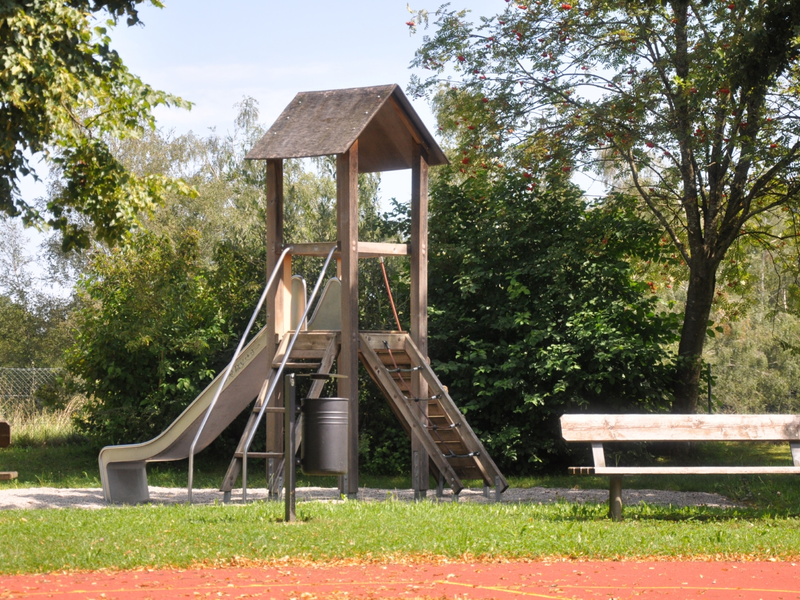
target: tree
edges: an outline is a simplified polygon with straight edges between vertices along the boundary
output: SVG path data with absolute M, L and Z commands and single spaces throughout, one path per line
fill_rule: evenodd
M 688 286 L 681 334 L 673 411 L 694 412 L 697 406 L 702 354 L 720 266 L 732 244 L 745 236 L 768 246 L 796 233 L 783 230 L 770 212 L 796 209 L 800 192 L 800 131 L 797 64 L 800 3 L 796 0 L 681 0 L 629 2 L 606 0 L 579 0 L 569 3 L 542 0 L 526 5 L 509 4 L 504 12 L 472 25 L 464 12 L 442 7 L 436 12 L 436 33 L 425 37 L 412 64 L 433 71 L 427 79 L 411 84 L 413 94 L 429 94 L 438 107 L 442 129 L 461 145 L 463 170 L 514 168 L 536 181 L 546 174 L 570 177 L 575 169 L 591 174 L 616 169 L 619 188 L 630 193 L 664 230 L 664 242 L 672 244 L 688 270 Z M 427 25 L 427 12 L 418 11 L 414 23 Z
M 57 367 L 63 364 L 62 352 L 71 342 L 69 318 L 72 307 L 72 301 L 51 293 L 33 274 L 33 259 L 27 254 L 21 225 L 14 220 L 0 218 L 0 367 Z
M 560 439 L 558 419 L 565 411 L 637 412 L 666 409 L 673 363 L 665 356 L 665 346 L 675 339 L 676 315 L 656 312 L 656 298 L 646 283 L 634 282 L 625 257 L 649 251 L 659 232 L 622 203 L 589 208 L 574 185 L 556 179 L 536 190 L 521 174 L 494 179 L 485 173 L 454 185 L 446 172 L 438 174 L 431 192 L 430 253 L 431 354 L 443 379 L 487 447 L 504 469 L 522 474 L 562 459 L 568 450 Z
M 230 336 L 225 317 L 198 255 L 197 236 L 188 232 L 177 243 L 144 231 L 133 235 L 126 245 L 106 253 L 96 253 L 89 272 L 81 282 L 83 304 L 76 317 L 77 340 L 68 355 L 68 366 L 72 374 L 79 377 L 90 400 L 84 408 L 80 425 L 99 445 L 143 441 L 160 433 L 210 381 L 216 373 L 214 358 L 226 345 Z
M 158 175 L 138 177 L 125 168 L 109 148 L 109 139 L 137 136 L 155 124 L 152 109 L 159 105 L 189 107 L 182 99 L 154 89 L 129 72 L 110 44 L 109 29 L 125 14 L 129 25 L 139 23 L 136 6 L 144 0 L 4 0 L 0 6 L 0 126 L 4 131 L 0 148 L 0 211 L 10 216 L 21 216 L 26 224 L 40 227 L 46 223 L 63 233 L 64 248 L 86 247 L 91 235 L 81 216 L 88 217 L 97 239 L 113 243 L 136 222 L 140 213 L 151 210 L 168 191 L 191 192 L 181 181 Z M 19 194 L 20 177 L 37 176 L 32 164 L 33 157 L 40 158 L 64 180 L 58 194 L 51 198 L 43 212 Z M 103 25 L 96 25 L 95 17 L 104 13 L 108 18 Z M 161 6 L 157 0 L 150 3 Z

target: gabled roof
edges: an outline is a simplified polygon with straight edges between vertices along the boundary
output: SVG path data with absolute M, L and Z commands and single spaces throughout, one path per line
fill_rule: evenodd
M 312 157 L 345 153 L 355 141 L 359 141 L 358 159 L 360 172 L 376 172 L 411 168 L 413 148 L 417 142 L 427 149 L 429 166 L 447 164 L 448 160 L 397 84 L 391 85 L 298 93 L 269 130 L 247 155 L 247 159 L 278 159 Z

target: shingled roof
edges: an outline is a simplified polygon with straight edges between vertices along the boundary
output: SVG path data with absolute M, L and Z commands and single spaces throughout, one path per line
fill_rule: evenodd
M 377 172 L 411 168 L 414 145 L 419 142 L 427 150 L 428 164 L 432 166 L 447 164 L 448 160 L 397 84 L 391 85 L 298 93 L 269 130 L 247 155 L 247 159 L 278 159 L 312 157 L 345 153 L 357 139 L 359 143 L 358 160 L 359 172 Z

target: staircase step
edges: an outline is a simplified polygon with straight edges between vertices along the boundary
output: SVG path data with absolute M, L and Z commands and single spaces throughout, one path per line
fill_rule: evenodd
M 248 459 L 254 458 L 255 459 L 282 459 L 285 453 L 279 452 L 248 452 Z M 241 459 L 243 458 L 243 452 L 235 452 L 233 457 Z

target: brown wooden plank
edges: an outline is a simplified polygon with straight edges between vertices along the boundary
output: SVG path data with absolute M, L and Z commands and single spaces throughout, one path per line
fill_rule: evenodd
M 319 331 L 311 332 L 300 332 L 291 353 L 290 359 L 320 360 L 324 355 L 332 336 L 337 336 L 339 332 Z M 279 364 L 282 360 L 291 337 L 288 333 L 282 340 L 274 358 L 274 362 Z M 294 332 L 287 332 L 290 334 Z
M 355 496 L 358 491 L 358 350 L 358 217 L 358 181 L 359 147 L 357 139 L 347 152 L 337 155 L 337 230 L 341 253 L 341 346 L 338 363 L 339 374 L 346 376 L 337 380 L 339 397 L 349 398 L 348 423 L 348 464 L 347 489 L 343 490 L 346 494 Z
M 279 159 L 267 161 L 266 197 L 267 205 L 266 225 L 267 233 L 267 278 L 273 272 L 283 247 L 284 229 L 284 192 L 283 161 Z M 273 291 L 267 295 L 266 306 L 268 339 L 270 344 L 267 350 L 267 361 L 265 365 L 265 376 L 269 366 L 273 363 L 283 328 L 283 313 L 290 310 L 289 306 L 284 307 L 285 294 L 278 294 Z M 265 425 L 268 440 L 279 439 L 282 429 L 283 419 L 266 414 Z M 278 451 L 279 447 L 268 447 L 268 449 Z M 231 467 L 235 470 L 232 463 Z
M 248 452 L 248 459 L 281 459 L 284 457 L 284 453 L 272 452 Z M 234 456 L 236 458 L 243 459 L 243 452 L 235 452 Z
M 326 257 L 332 248 L 338 246 L 338 242 L 320 242 L 318 243 L 297 243 L 291 244 L 292 249 L 290 253 L 294 256 L 307 256 Z M 333 254 L 337 259 L 340 255 L 340 252 L 338 251 Z
M 0 421 L 0 448 L 2 448 L 10 446 L 11 440 L 10 427 L 9 423 L 4 421 Z
M 747 441 L 754 440 L 765 441 L 800 440 L 800 415 L 675 415 L 671 414 L 623 415 L 594 414 L 590 415 L 564 415 L 561 419 L 562 435 L 566 441 L 587 441 L 600 442 L 623 441 Z
M 319 368 L 320 363 L 316 362 L 287 362 L 285 365 L 285 369 L 292 370 L 315 370 Z M 277 368 L 280 366 L 280 362 L 278 362 L 273 364 L 273 368 Z
M 654 474 L 686 475 L 695 474 L 735 474 L 739 475 L 762 474 L 800 474 L 800 467 L 788 466 L 696 466 L 689 467 L 672 466 L 662 467 L 595 467 L 595 475 L 631 475 Z
M 408 131 L 417 147 L 424 144 L 423 139 L 416 127 L 414 126 L 403 108 L 393 96 L 390 96 L 389 101 L 392 107 L 395 111 L 400 120 Z M 426 149 L 427 145 L 425 145 Z
M 383 256 L 407 256 L 411 254 L 411 244 L 402 244 L 375 242 L 362 242 L 360 241 L 358 245 L 358 254 L 359 258 L 375 258 Z
M 405 352 L 405 339 L 408 334 L 403 332 L 381 332 L 377 333 L 369 332 L 365 332 L 363 339 L 375 353 L 379 356 L 383 354 L 388 355 L 386 351 L 384 342 L 388 343 L 389 348 L 394 352 Z
M 583 467 L 577 466 L 579 467 L 569 467 L 568 469 L 570 474 L 577 475 L 593 475 L 595 471 L 595 467 Z
M 330 373 L 333 364 L 338 354 L 339 347 L 338 336 L 330 336 L 327 347 L 323 356 L 319 367 L 316 373 L 325 374 Z M 326 382 L 323 380 L 313 380 L 308 393 L 307 397 L 312 398 L 318 398 L 322 392 Z
M 406 342 L 406 351 L 415 366 L 422 366 L 421 372 L 433 393 L 442 397 L 437 401 L 443 411 L 453 423 L 457 423 L 459 433 L 469 451 L 476 454 L 475 459 L 476 465 L 482 470 L 484 481 L 490 485 L 495 485 L 496 478 L 500 477 L 501 487 L 501 492 L 508 488 L 508 483 L 464 417 L 432 370 L 425 357 L 424 358 L 408 336 Z
M 0 472 L 0 481 L 4 481 L 16 479 L 18 477 L 18 473 L 14 471 L 11 471 L 7 472 Z
M 446 480 L 452 489 L 457 493 L 463 488 L 459 478 L 441 454 L 426 430 L 423 429 L 417 418 L 403 395 L 388 375 L 364 336 L 361 336 L 362 343 L 361 348 L 361 354 L 370 365 L 375 377 L 381 382 L 381 386 L 387 395 L 411 430 L 412 435 L 421 439 L 426 451 L 430 455 L 440 472 L 444 474 Z
M 379 242 L 366 242 L 358 241 L 358 259 L 375 258 L 385 256 L 409 256 L 411 253 L 411 244 L 403 244 Z M 291 255 L 296 256 L 304 256 L 327 257 L 332 247 L 338 247 L 338 242 L 325 242 L 321 243 L 305 243 L 291 244 Z M 341 257 L 341 250 L 334 251 L 334 256 L 338 261 Z

